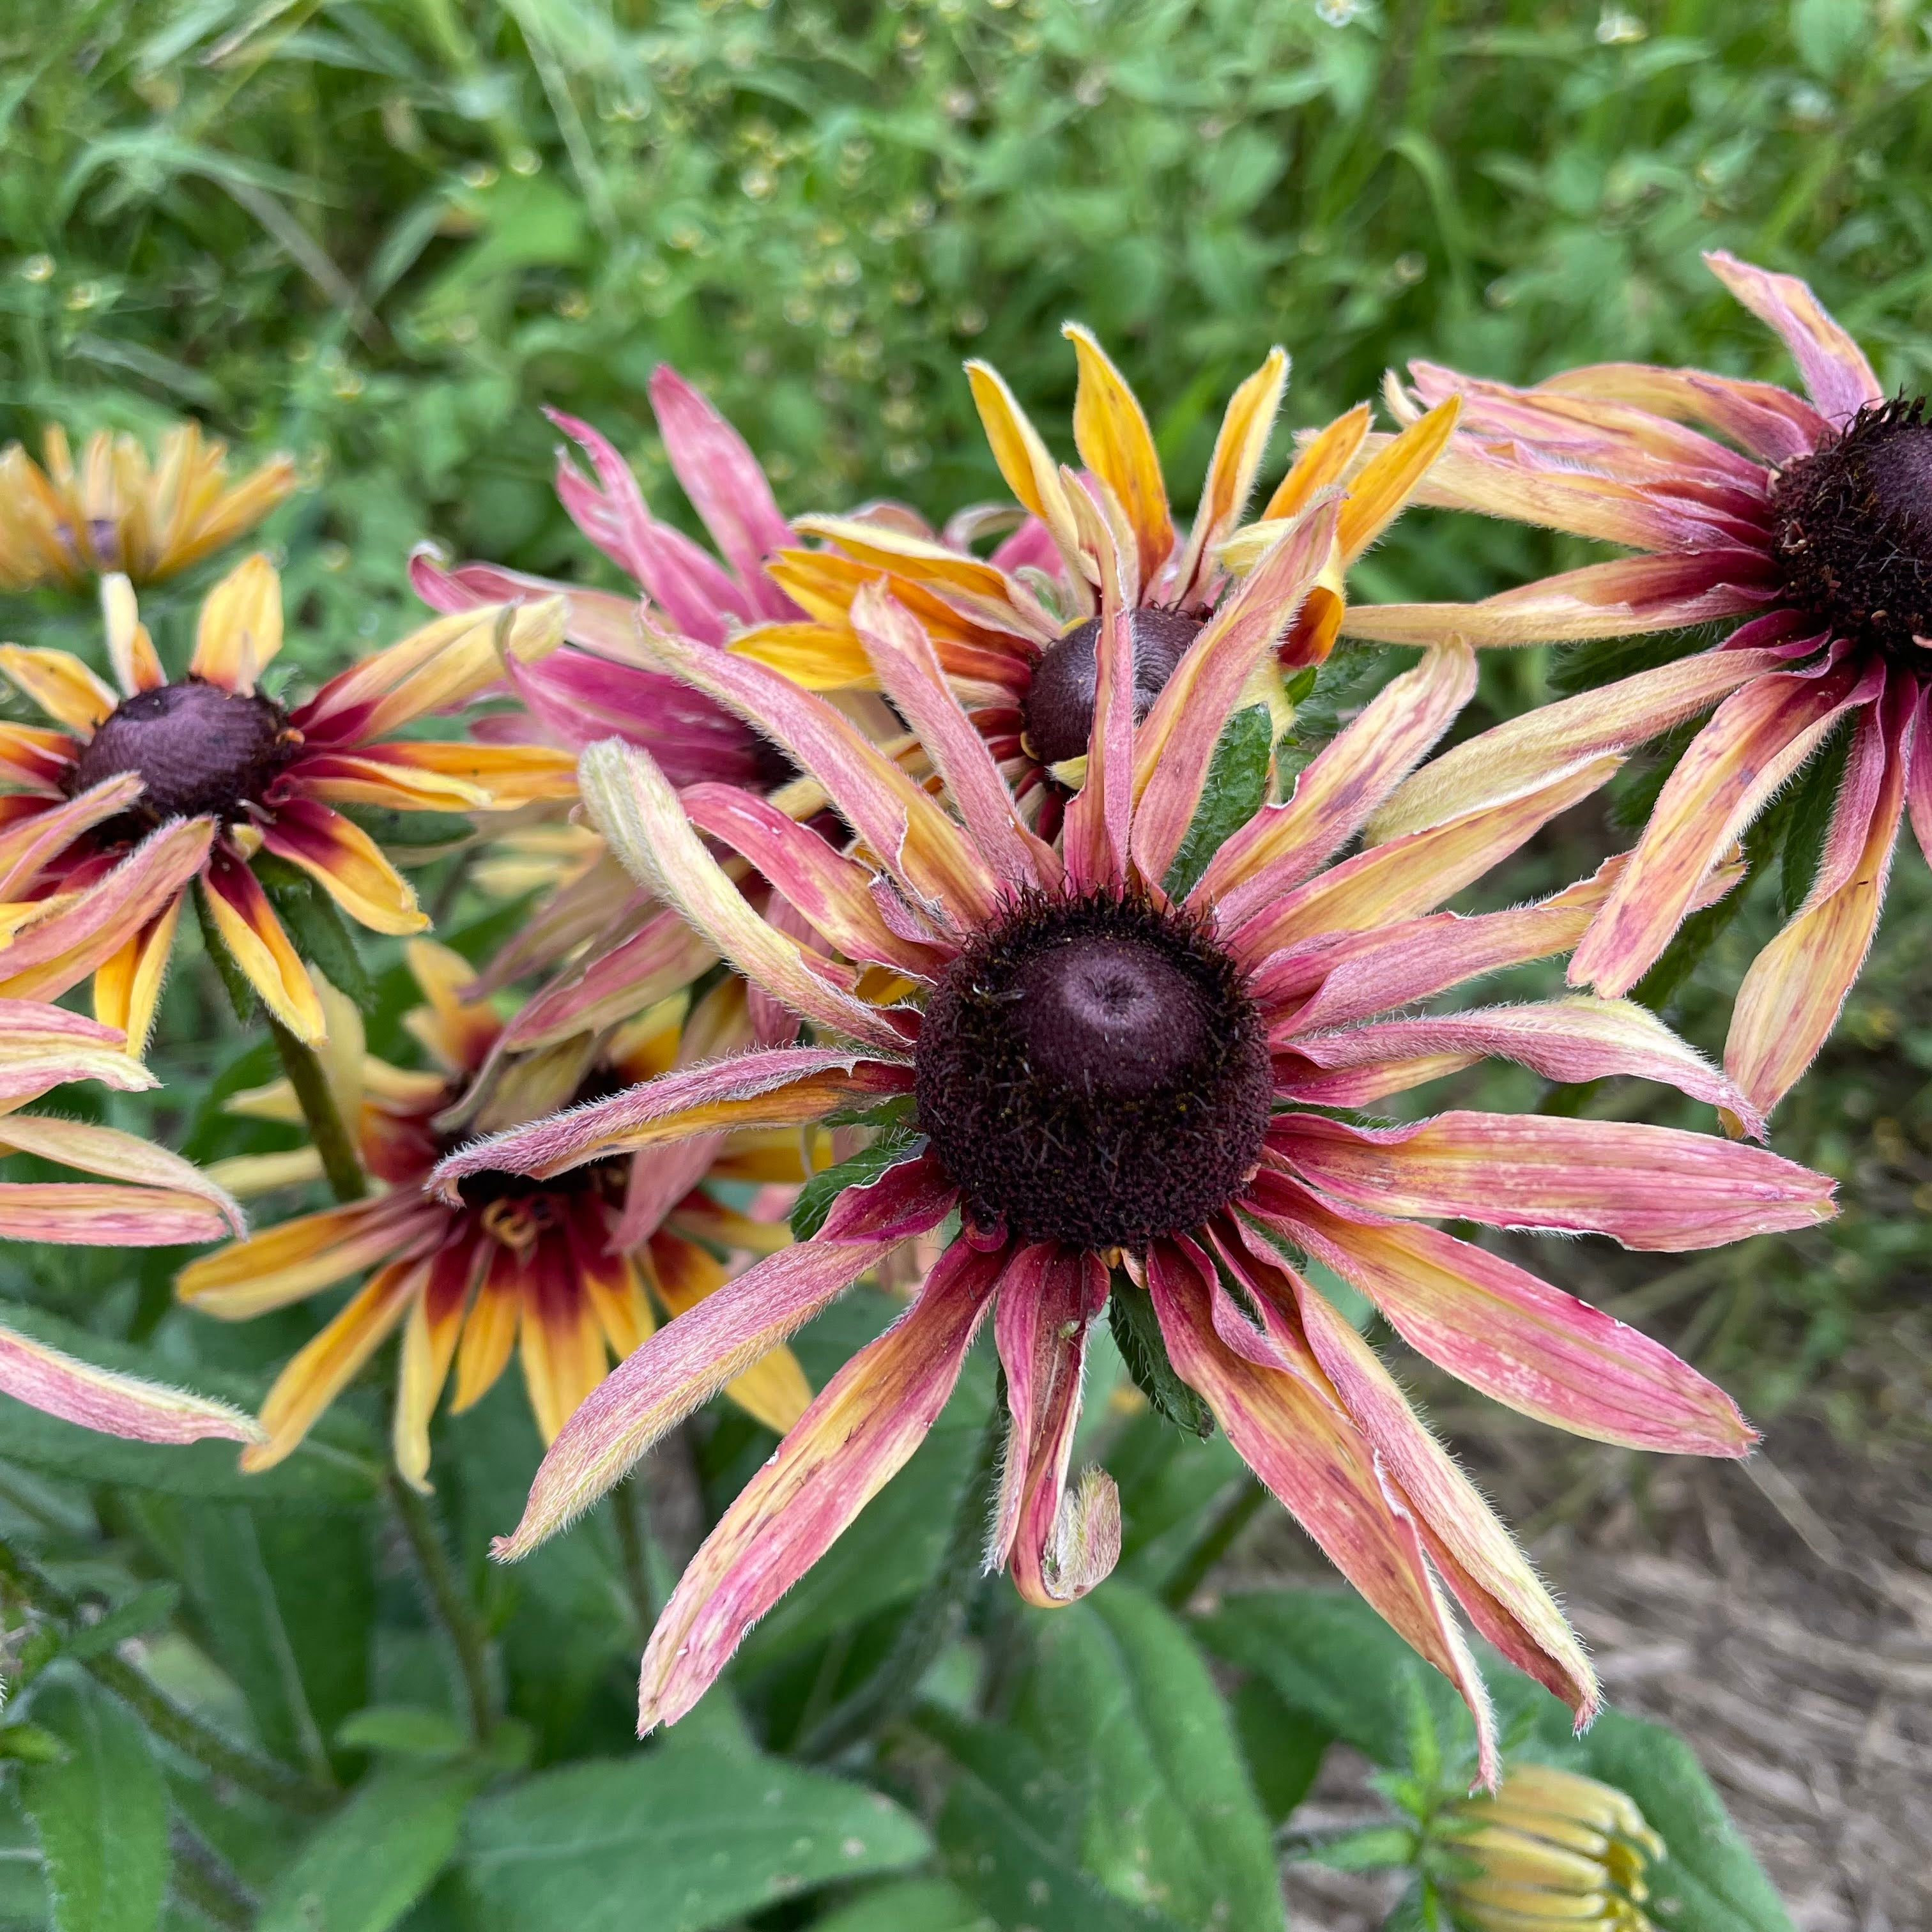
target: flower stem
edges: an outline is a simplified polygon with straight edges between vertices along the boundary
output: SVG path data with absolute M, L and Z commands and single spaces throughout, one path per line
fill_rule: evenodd
M 829 1758 L 881 1728 L 910 1706 L 928 1670 L 958 1636 L 964 1624 L 969 1594 L 980 1573 L 1008 1421 L 1003 1388 L 992 1408 L 974 1465 L 956 1508 L 949 1540 L 938 1569 L 907 1616 L 880 1664 L 851 1694 L 818 1718 L 794 1748 L 796 1756 L 808 1760 Z
M 228 1864 L 200 1834 L 177 1818 L 171 1828 L 172 1882 L 178 1896 L 216 1925 L 245 1932 L 255 1924 L 260 1904 Z
M 1161 1590 L 1162 1598 L 1171 1608 L 1182 1610 L 1265 1502 L 1268 1492 L 1258 1480 L 1249 1475 L 1211 1519 L 1203 1532 L 1184 1556 Z
M 326 1178 L 338 1201 L 348 1202 L 364 1198 L 368 1186 L 351 1134 L 344 1123 L 323 1067 L 316 1052 L 272 1014 L 266 1016 L 268 1026 L 321 1159 Z
M 139 1670 L 111 1650 L 76 1659 L 99 1683 L 128 1704 L 154 1735 L 198 1762 L 215 1776 L 290 1809 L 313 1813 L 332 1809 L 340 1796 L 334 1790 L 233 1742 L 177 1704 Z M 0 1587 L 44 1616 L 71 1628 L 76 1622 L 76 1606 L 71 1599 L 26 1558 L 0 1540 Z
M 658 1607 L 650 1576 L 650 1534 L 644 1494 L 634 1474 L 611 1491 L 611 1504 L 626 1593 L 638 1628 L 640 1643 L 647 1642 L 656 1620 Z
M 450 1642 L 460 1672 L 473 1736 L 479 1744 L 490 1738 L 496 1723 L 489 1639 L 479 1613 L 460 1586 L 435 1518 L 422 1496 L 393 1471 L 387 1480 L 392 1502 L 418 1568 L 430 1607 Z

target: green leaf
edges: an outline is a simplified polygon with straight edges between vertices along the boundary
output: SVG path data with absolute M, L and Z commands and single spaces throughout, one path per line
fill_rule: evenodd
M 1670 1856 L 1646 1873 L 1655 1917 L 1672 1932 L 1792 1932 L 1792 1922 L 1685 1741 L 1664 1726 L 1612 1711 L 1604 1714 L 1581 1742 L 1581 1770 L 1628 1793 L 1666 1844 Z M 1676 1910 L 1666 1912 L 1659 1908 L 1664 1900 L 1676 1900 Z
M 1153 1598 L 1119 1582 L 1040 1624 L 1037 1651 L 1016 1719 L 1067 1786 L 1080 1794 L 1082 1864 L 1110 1891 L 1190 1927 L 1284 1927 L 1269 1821 L 1258 1802 L 1228 1713 L 1204 1659 L 1183 1626 Z
M 1165 891 L 1178 899 L 1191 890 L 1222 844 L 1258 811 L 1266 796 L 1273 733 L 1268 707 L 1258 704 L 1234 713 L 1222 729 L 1197 807 L 1163 881 Z
M 1471 1734 L 1468 1720 L 1452 1685 L 1420 1661 L 1402 1640 L 1360 1598 L 1339 1591 L 1282 1588 L 1228 1596 L 1213 1612 L 1192 1621 L 1195 1635 L 1215 1654 L 1256 1674 L 1288 1706 L 1386 1768 L 1406 1768 L 1415 1718 L 1412 1684 L 1420 1688 L 1438 1735 L 1459 1741 Z
M 1001 1928 L 1052 1928 L 1053 1932 L 1181 1932 L 1178 1922 L 1154 1910 L 1127 1903 L 1096 1882 L 1080 1865 L 1077 1799 L 1028 1737 L 1017 1732 L 974 1723 L 929 1706 L 920 1714 L 920 1726 L 945 1750 L 957 1769 L 938 1829 L 944 1868 L 959 1886 L 982 1905 Z
M 1334 1733 L 1308 1714 L 1290 1706 L 1263 1678 L 1251 1676 L 1237 1688 L 1228 1702 L 1255 1790 L 1268 1818 L 1277 1826 L 1286 1820 L 1312 1788 Z
M 260 1474 L 244 1474 L 238 1467 L 236 1444 L 219 1440 L 160 1448 L 102 1435 L 44 1414 L 21 1402 L 0 1401 L 0 1460 L 10 1460 L 65 1478 L 187 1496 L 244 1498 L 268 1504 L 336 1507 L 362 1502 L 374 1492 L 379 1466 L 349 1445 L 368 1444 L 368 1433 L 346 1415 L 329 1415 L 286 1461 Z M 191 1382 L 199 1391 L 256 1408 L 262 1396 L 261 1384 L 200 1366 L 188 1370 L 146 1348 L 111 1342 L 28 1304 L 0 1301 L 0 1324 L 100 1366 L 168 1383 Z
M 435 1760 L 459 1756 L 468 1748 L 468 1734 L 452 1715 L 426 1706 L 372 1706 L 352 1714 L 337 1728 L 334 1741 L 340 1748 Z
M 1869 14 L 1865 0 L 1795 0 L 1791 9 L 1790 23 L 1792 41 L 1803 61 L 1820 76 L 1828 80 L 1835 78 L 1869 32 Z
M 256 1924 L 256 1932 L 387 1932 L 427 1890 L 456 1850 L 465 1808 L 490 1773 L 486 1766 L 463 1763 L 435 1767 L 396 1766 L 379 1771 L 362 1784 L 346 1805 L 316 1828 L 269 1890 Z
M 62 1646 L 64 1655 L 79 1659 L 98 1655 L 111 1650 L 129 1638 L 146 1635 L 168 1622 L 180 1599 L 180 1589 L 172 1582 L 160 1582 L 143 1588 L 98 1621 L 76 1631 Z
M 888 1883 L 812 1922 L 812 1932 L 999 1932 L 994 1922 L 980 1912 L 967 1895 L 945 1879 L 908 1879 Z
M 1157 1318 L 1148 1291 L 1118 1269 L 1110 1286 L 1108 1311 L 1112 1334 L 1131 1377 L 1159 1415 L 1204 1441 L 1214 1433 L 1213 1417 L 1204 1400 L 1176 1373 L 1168 1359 Z
M 488 1926 L 514 1932 L 706 1932 L 828 1883 L 916 1865 L 930 1846 L 922 1826 L 883 1796 L 851 1783 L 771 1759 L 676 1740 L 625 1760 L 593 1760 L 546 1772 L 472 1806 L 464 1830 L 464 1873 Z
M 926 1148 L 926 1139 L 902 1128 L 892 1128 L 860 1151 L 813 1176 L 802 1187 L 790 1212 L 790 1225 L 795 1241 L 812 1239 L 823 1227 L 838 1195 L 850 1186 L 869 1185 L 893 1166 L 916 1156 Z
M 24 1766 L 20 1774 L 20 1795 L 42 1849 L 56 1932 L 153 1932 L 159 1922 L 168 1868 L 168 1802 L 164 1782 L 139 1722 L 124 1706 L 89 1684 L 64 1682 L 44 1684 L 32 1700 L 33 1718 L 67 1748 L 65 1760 Z
M 1809 760 L 1780 804 L 1784 822 L 1778 910 L 1786 920 L 1797 912 L 1811 890 L 1844 777 L 1854 731 L 1842 720 L 1824 748 Z

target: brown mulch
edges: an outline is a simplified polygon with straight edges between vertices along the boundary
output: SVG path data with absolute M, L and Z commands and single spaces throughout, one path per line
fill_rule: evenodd
M 1895 1430 L 1855 1445 L 1802 1412 L 1768 1427 L 1762 1450 L 1742 1465 L 1646 1457 L 1570 1441 L 1451 1391 L 1418 1366 L 1409 1380 L 1436 1404 L 1433 1420 L 1526 1540 L 1590 1647 L 1613 1703 L 1671 1724 L 1688 1737 L 1803 1932 L 1924 1932 L 1932 1925 L 1932 1479 L 1920 1429 Z M 1836 1414 L 1842 1414 L 1848 1384 L 1895 1412 L 1901 1375 L 1916 1392 L 1907 1414 L 1931 1413 L 1932 1358 L 1922 1318 L 1901 1316 L 1838 1377 Z M 1292 1921 L 1300 1932 L 1374 1932 L 1401 1883 L 1295 1866 L 1286 1877 Z M 1281 1516 L 1270 1512 L 1214 1580 L 1222 1588 L 1307 1577 L 1321 1561 Z M 1360 1759 L 1336 1750 L 1296 1825 L 1337 1827 L 1383 1815 Z

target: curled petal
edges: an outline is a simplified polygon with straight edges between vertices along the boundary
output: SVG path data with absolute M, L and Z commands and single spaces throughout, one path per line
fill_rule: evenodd
M 0 1329 L 0 1391 L 35 1408 L 98 1432 L 155 1444 L 184 1444 L 213 1437 L 248 1443 L 262 1440 L 262 1430 L 254 1419 L 229 1404 L 98 1367 L 8 1329 Z
M 1359 1208 L 1397 1216 L 1469 1220 L 1496 1226 L 1606 1234 L 1630 1249 L 1677 1250 L 1711 1248 L 1754 1234 L 1810 1226 L 1832 1216 L 1834 1181 L 1762 1150 L 1733 1145 L 1716 1136 L 1628 1122 L 1452 1112 L 1411 1126 L 1371 1130 L 1303 1113 L 1276 1115 L 1268 1142 L 1299 1174 L 1332 1197 Z
M 686 1570 L 652 1635 L 640 1670 L 639 1732 L 683 1716 L 723 1669 L 743 1634 L 813 1564 L 923 1440 L 951 1394 L 1004 1261 L 1004 1252 L 983 1252 L 956 1241 L 928 1275 L 916 1300 L 886 1333 L 850 1359 L 731 1504 Z
M 1264 456 L 1287 379 L 1290 359 L 1282 347 L 1272 346 L 1262 366 L 1240 384 L 1231 399 L 1219 430 L 1187 545 L 1174 573 L 1174 604 L 1185 608 L 1205 590 L 1217 562 L 1215 553 L 1238 522 Z
M 1070 323 L 1062 332 L 1074 344 L 1079 368 L 1073 422 L 1075 441 L 1084 464 L 1111 490 L 1125 511 L 1136 543 L 1141 583 L 1150 585 L 1174 550 L 1175 536 L 1159 458 L 1144 413 L 1126 382 L 1088 328 Z
M 891 1017 L 831 983 L 812 963 L 818 956 L 755 912 L 692 827 L 674 790 L 646 752 L 614 738 L 589 748 L 581 760 L 580 782 L 586 807 L 599 832 L 635 875 L 670 902 L 748 978 L 804 1016 L 877 1048 L 903 1048 L 906 1036 Z
M 1841 423 L 1865 404 L 1882 400 L 1883 392 L 1862 352 L 1844 329 L 1826 311 L 1809 286 L 1797 277 L 1765 271 L 1721 250 L 1706 252 L 1704 261 L 1736 298 L 1780 334 L 1796 362 L 1808 388 L 1824 415 L 1835 423 Z
M 1497 1771 L 1494 1721 L 1480 1675 L 1431 1572 L 1408 1500 L 1379 1468 L 1373 1448 L 1346 1414 L 1301 1337 L 1265 1303 L 1258 1308 L 1264 1326 L 1257 1332 L 1229 1305 L 1205 1257 L 1176 1243 L 1158 1243 L 1148 1256 L 1148 1282 L 1174 1369 L 1207 1400 L 1232 1446 L 1372 1606 L 1426 1660 L 1450 1679 L 1468 1702 L 1478 1726 L 1484 1782 L 1493 1782 Z
M 236 1202 L 192 1162 L 135 1135 L 89 1123 L 16 1113 L 0 1117 L 0 1147 L 58 1162 L 89 1173 L 196 1200 L 205 1211 L 203 1218 L 212 1232 L 196 1238 L 218 1238 L 224 1234 L 244 1234 L 246 1222 Z
M 800 1126 L 844 1106 L 863 1107 L 911 1089 L 911 1067 L 853 1052 L 814 1048 L 763 1049 L 677 1071 L 605 1100 L 589 1102 L 463 1148 L 438 1164 L 430 1183 L 446 1198 L 453 1199 L 464 1176 L 486 1171 L 522 1173 L 548 1179 L 593 1160 L 729 1128 Z
M 1642 1449 L 1735 1457 L 1746 1454 L 1757 1438 L 1724 1392 L 1658 1342 L 1499 1256 L 1430 1227 L 1407 1225 L 1339 1208 L 1275 1176 L 1262 1175 L 1252 1190 L 1252 1210 L 1371 1299 L 1406 1342 L 1429 1360 L 1493 1399 L 1533 1418 L 1590 1438 Z
M 670 1428 L 824 1308 L 856 1278 L 904 1240 L 939 1225 L 957 1198 L 934 1162 L 922 1158 L 896 1165 L 871 1186 L 846 1190 L 819 1235 L 770 1256 L 656 1331 L 606 1378 L 563 1426 L 538 1471 L 521 1520 L 514 1533 L 494 1543 L 491 1553 L 504 1562 L 521 1557 L 592 1504 Z M 836 1381 L 818 1400 L 822 1404 L 840 1384 Z

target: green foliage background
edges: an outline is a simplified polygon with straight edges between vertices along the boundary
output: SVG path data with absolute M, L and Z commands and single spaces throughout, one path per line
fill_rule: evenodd
M 1914 0 L 1641 0 L 1598 8 L 1560 0 L 958 0 L 806 4 L 691 0 L 4 0 L 0 20 L 0 430 L 34 442 L 42 421 L 148 428 L 191 412 L 249 451 L 293 450 L 306 488 L 274 520 L 303 669 L 328 668 L 416 621 L 401 565 L 417 540 L 543 572 L 590 574 L 594 562 L 551 496 L 550 403 L 610 433 L 666 512 L 681 514 L 644 395 L 659 359 L 703 384 L 764 455 L 790 509 L 900 494 L 935 514 L 997 491 L 958 364 L 992 360 L 1064 449 L 1073 365 L 1059 322 L 1092 323 L 1143 395 L 1184 502 L 1230 388 L 1278 340 L 1294 356 L 1288 422 L 1318 423 L 1415 354 L 1514 379 L 1606 356 L 1690 362 L 1790 380 L 1779 350 L 1702 270 L 1709 245 L 1806 273 L 1894 386 L 1932 382 L 1932 34 Z M 455 1724 L 443 1658 L 377 1498 L 380 1410 L 351 1401 L 269 1484 L 242 1485 L 223 1450 L 140 1456 L 15 1414 L 0 1418 L 0 1510 L 79 1600 L 41 1723 L 58 1748 L 21 1780 L 46 1865 L 0 1858 L 0 1922 L 94 1928 L 247 1922 L 195 1863 L 201 1844 L 262 1900 L 262 1925 L 616 1927 L 632 1886 L 679 1882 L 664 1925 L 1018 1926 L 1050 1896 L 1056 1928 L 1204 1924 L 1214 1884 L 1252 1882 L 1248 1824 L 1162 1840 L 1145 1820 L 1202 1789 L 1279 1794 L 1257 1831 L 1286 1814 L 1303 1759 L 1356 1720 L 1270 1679 L 1212 1736 L 1142 1736 L 1133 1725 L 1206 1678 L 1181 1625 L 1158 1604 L 1231 1472 L 1142 1423 L 1109 1452 L 1129 1504 L 1130 1594 L 1067 1624 L 1058 1675 L 1023 1643 L 996 1735 L 940 1698 L 846 1764 L 904 1802 L 758 1754 L 797 1745 L 880 1660 L 933 1567 L 978 1433 L 975 1415 L 942 1430 L 833 1563 L 758 1634 L 741 1672 L 746 1717 L 718 1699 L 659 1754 L 627 1754 L 626 1678 L 636 1640 L 602 1520 L 512 1575 L 483 1573 L 483 1538 L 509 1521 L 536 1449 L 510 1390 L 437 1448 L 455 1564 L 489 1617 L 510 1716 L 481 1744 Z M 1652 1323 L 1764 1413 L 1814 1389 L 1848 1431 L 1912 1427 L 1923 1360 L 1876 1384 L 1833 1366 L 1904 1303 L 1932 1257 L 1932 889 L 1907 850 L 1875 956 L 1834 1043 L 1779 1120 L 1777 1145 L 1842 1178 L 1846 1213 L 1833 1228 L 1703 1264 Z M 166 1312 L 172 1256 L 122 1265 L 74 1251 L 6 1264 L 21 1325 L 154 1349 L 175 1375 L 249 1399 L 308 1329 L 302 1310 L 231 1332 Z M 317 1783 L 356 1786 L 291 1862 L 288 1816 L 146 1746 L 70 1640 L 100 1606 L 142 1604 L 147 1666 L 176 1699 Z M 1418 513 L 1357 574 L 1358 594 L 1478 596 L 1586 554 L 1530 532 Z M 254 1144 L 214 1120 L 220 1094 L 268 1075 L 266 1048 L 238 1058 L 208 976 L 184 969 L 171 991 L 163 1112 L 122 1112 L 205 1158 Z M 1777 916 L 1771 866 L 1672 1001 L 1685 1031 L 1715 1048 L 1738 974 Z M 10 599 L 7 634 L 98 650 L 82 601 Z M 727 1496 L 769 1443 L 728 1417 L 700 1444 L 699 1478 Z M 1514 712 L 1548 690 L 1546 653 L 1522 652 L 1486 668 L 1484 716 Z M 1544 842 L 1520 891 L 1570 877 L 1616 836 L 1594 819 Z M 1078 1672 L 1153 1699 L 1114 1713 L 1055 1708 Z M 809 1338 L 820 1378 L 880 1310 L 867 1301 Z M 173 663 L 199 582 L 143 599 Z M 114 1884 L 88 1892 L 88 1832 L 120 1820 Z M 1719 1924 L 1780 1922 L 1743 1880 Z M 371 1045 L 392 1043 L 400 986 L 391 971 Z M 1418 1733 L 1390 1720 L 1384 1758 L 1406 1762 Z M 919 1872 L 868 1904 L 864 1874 Z M 1102 1760 L 1126 1786 L 1082 1786 Z

